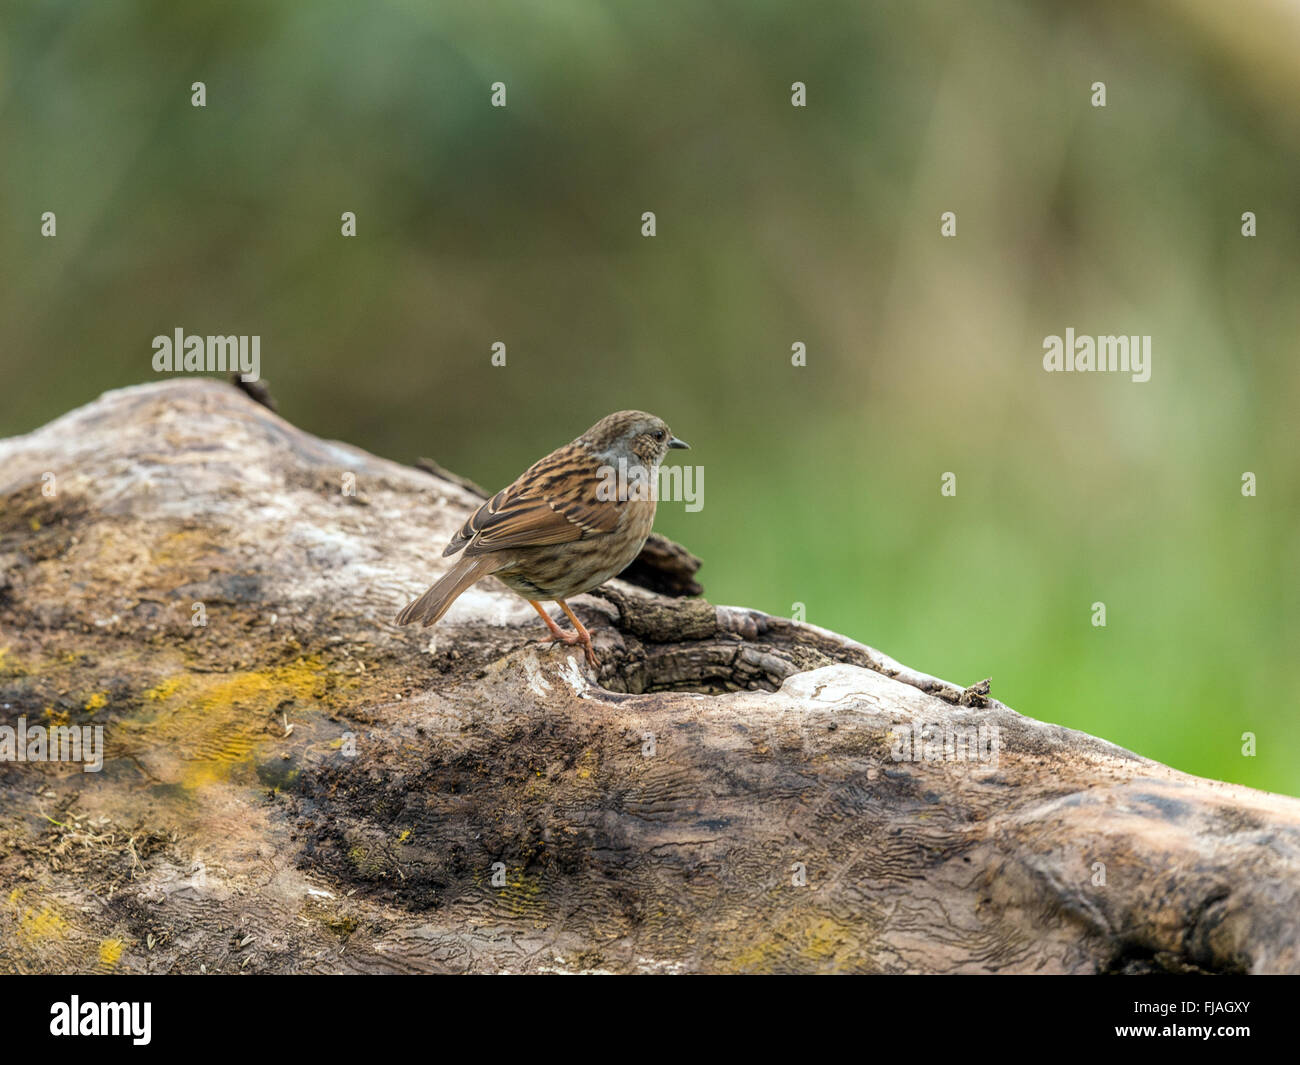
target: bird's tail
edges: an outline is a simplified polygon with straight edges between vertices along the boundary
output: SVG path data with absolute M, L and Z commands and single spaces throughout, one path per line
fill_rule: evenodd
M 507 565 L 510 560 L 488 555 L 483 555 L 470 558 L 462 557 L 446 574 L 417 599 L 404 608 L 396 617 L 396 624 L 404 625 L 414 622 L 421 622 L 426 627 L 433 625 L 445 614 L 455 600 L 473 584 Z

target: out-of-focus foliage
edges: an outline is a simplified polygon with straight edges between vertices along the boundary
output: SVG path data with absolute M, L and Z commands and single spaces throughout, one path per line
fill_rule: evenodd
M 263 370 L 290 421 L 406 461 L 424 453 L 491 487 L 614 408 L 641 407 L 665 416 L 706 471 L 703 511 L 663 504 L 659 527 L 703 556 L 709 598 L 806 616 L 955 682 L 994 676 L 994 694 L 1026 713 L 1090 731 L 1189 771 L 1300 794 L 1300 721 L 1290 689 L 1300 639 L 1297 444 L 1300 253 L 1297 21 L 1290 7 L 1260 3 L 894 3 L 310 2 L 68 3 L 4 0 L 0 22 L 0 435 L 24 432 L 109 388 L 151 379 L 151 337 L 173 331 L 261 335 Z M 1066 329 L 1153 336 L 1152 380 L 1043 373 L 1042 340 Z M 940 238 L 939 214 L 957 212 L 958 237 Z M 41 212 L 57 212 L 58 237 L 40 237 Z M 488 106 L 493 81 L 507 84 L 508 108 Z M 340 236 L 341 212 L 357 212 L 358 237 Z M 807 82 L 808 108 L 789 105 L 793 81 Z M 1241 212 L 1258 214 L 1259 236 L 1241 237 Z M 1089 106 L 1092 82 L 1107 83 L 1108 107 Z M 1259 497 L 1241 497 L 1242 472 L 1258 474 Z M 190 106 L 191 82 L 206 82 L 208 107 Z M 807 368 L 789 365 L 794 341 L 808 344 Z M 508 344 L 508 366 L 490 366 L 492 342 Z M 657 212 L 658 236 L 639 235 L 646 210 Z M 939 495 L 944 472 L 958 475 L 957 497 Z M 1093 602 L 1107 604 L 1107 628 L 1092 627 Z M 1244 732 L 1258 736 L 1258 756 L 1240 755 Z

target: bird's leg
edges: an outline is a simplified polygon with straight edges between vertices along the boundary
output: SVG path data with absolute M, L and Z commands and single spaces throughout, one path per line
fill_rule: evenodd
M 586 660 L 591 667 L 595 668 L 600 665 L 594 653 L 590 634 L 582 624 L 568 605 L 563 599 L 555 600 L 574 625 L 577 633 L 577 642 L 581 643 L 584 649 Z
M 559 627 L 549 616 L 539 602 L 528 600 L 546 624 L 551 634 L 549 639 L 553 641 L 557 640 L 569 644 L 575 644 L 581 642 L 581 637 L 576 633 L 569 633 Z

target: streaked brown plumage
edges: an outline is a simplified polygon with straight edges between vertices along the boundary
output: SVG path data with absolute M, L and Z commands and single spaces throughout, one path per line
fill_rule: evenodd
M 538 610 L 550 631 L 550 639 L 582 645 L 589 664 L 598 665 L 589 635 L 567 604 L 567 598 L 590 591 L 623 570 L 638 555 L 652 528 L 657 503 L 652 493 L 637 492 L 634 472 L 631 492 L 612 493 L 610 471 L 643 469 L 650 478 L 671 448 L 686 448 L 658 417 L 638 411 L 621 411 L 603 418 L 581 436 L 543 458 L 476 511 L 451 540 L 442 555 L 462 555 L 445 575 L 397 616 L 397 624 L 420 622 L 426 627 L 437 622 L 464 591 L 483 578 L 494 575 Z M 541 606 L 539 600 L 555 600 L 575 626 L 574 634 L 558 628 Z

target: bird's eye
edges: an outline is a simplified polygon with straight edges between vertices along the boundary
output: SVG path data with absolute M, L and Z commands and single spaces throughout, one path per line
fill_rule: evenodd
M 665 439 L 666 434 L 664 430 L 660 429 L 655 431 L 653 435 L 655 440 L 661 442 Z

